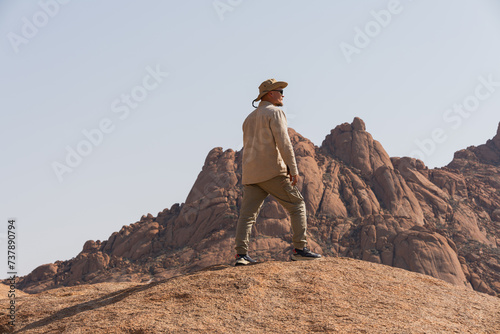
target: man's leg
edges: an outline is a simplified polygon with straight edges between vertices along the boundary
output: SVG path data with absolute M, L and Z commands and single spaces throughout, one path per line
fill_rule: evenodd
M 270 194 L 289 212 L 293 234 L 292 242 L 293 241 L 294 248 L 299 249 L 303 249 L 307 243 L 307 238 L 306 234 L 307 230 L 307 225 L 306 210 L 304 200 L 298 189 L 290 184 L 289 177 L 283 176 L 278 176 L 259 184 L 260 187 Z
M 263 202 L 268 195 L 269 194 L 257 185 L 246 185 L 244 186 L 242 203 L 236 229 L 235 247 L 237 254 L 244 255 L 242 254 L 247 254 L 248 250 L 249 240 L 252 227 L 255 222 Z

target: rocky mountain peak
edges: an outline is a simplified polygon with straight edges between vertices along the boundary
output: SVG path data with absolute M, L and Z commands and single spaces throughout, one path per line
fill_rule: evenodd
M 477 162 L 477 163 L 493 165 L 497 166 L 500 165 L 500 122 L 496 134 L 492 139 L 487 141 L 485 144 L 477 146 L 471 146 L 466 149 L 461 150 L 455 153 L 453 161 L 448 166 L 452 168 L 462 169 L 469 163 Z
M 352 123 L 344 123 L 335 127 L 322 143 L 322 147 L 324 151 L 357 169 L 360 170 L 362 175 L 367 178 L 371 178 L 379 168 L 388 168 L 392 169 L 392 165 L 389 156 L 380 143 L 373 139 L 370 133 L 366 132 L 366 127 L 364 121 L 357 117 L 355 117 Z
M 413 193 L 407 186 L 400 174 L 395 172 L 394 167 L 389 156 L 380 143 L 372 138 L 371 134 L 366 131 L 365 122 L 356 116 L 351 124 L 347 123 L 343 123 L 332 130 L 326 137 L 322 144 L 324 152 L 358 170 L 363 178 L 367 183 L 372 185 L 372 190 L 383 206 L 391 213 L 397 216 L 406 217 L 411 217 L 417 225 L 424 225 L 424 220 L 423 213 L 419 203 Z

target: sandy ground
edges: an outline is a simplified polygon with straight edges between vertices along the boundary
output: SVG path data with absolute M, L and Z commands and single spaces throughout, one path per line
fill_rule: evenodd
M 431 277 L 387 266 L 345 258 L 325 258 L 320 260 L 307 262 L 266 262 L 247 267 L 213 266 L 195 273 L 148 284 L 124 283 L 105 283 L 60 288 L 33 295 L 18 294 L 15 333 L 269 333 L 486 333 L 500 333 L 500 298 L 494 297 L 450 284 Z M 0 333 L 12 330 L 6 324 L 8 299 L 2 298 Z

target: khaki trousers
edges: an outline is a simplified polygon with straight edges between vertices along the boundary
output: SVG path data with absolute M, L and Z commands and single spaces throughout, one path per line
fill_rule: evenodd
M 241 204 L 240 215 L 237 223 L 236 232 L 235 247 L 237 254 L 247 254 L 250 236 L 252 227 L 255 222 L 261 207 L 266 197 L 270 194 L 287 210 L 290 216 L 293 235 L 292 241 L 295 248 L 302 249 L 306 244 L 306 232 L 307 228 L 306 211 L 304 200 L 298 189 L 290 184 L 289 176 L 278 176 L 269 180 L 256 184 L 244 185 L 242 205 Z

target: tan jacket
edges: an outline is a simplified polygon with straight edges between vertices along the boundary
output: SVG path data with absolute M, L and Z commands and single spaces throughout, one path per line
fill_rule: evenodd
M 243 152 L 242 179 L 242 184 L 252 184 L 266 181 L 278 175 L 287 175 L 287 165 L 292 175 L 298 175 L 298 170 L 292 145 L 289 137 L 286 117 L 283 111 L 269 102 L 265 101 L 261 101 L 258 106 L 245 120 L 243 124 L 243 143 L 244 147 Z

